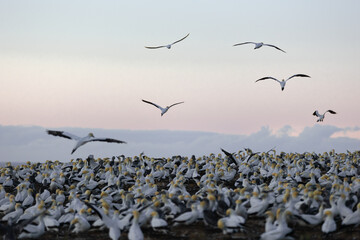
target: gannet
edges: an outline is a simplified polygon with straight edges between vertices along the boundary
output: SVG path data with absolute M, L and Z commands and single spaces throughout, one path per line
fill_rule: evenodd
M 286 53 L 285 51 L 276 46 L 270 44 L 266 44 L 262 42 L 257 43 L 255 42 L 244 42 L 242 43 L 235 44 L 232 46 L 237 46 L 247 44 L 255 44 L 255 48 L 253 49 L 257 49 L 263 46 L 266 46 L 273 47 L 285 53 Z
M 358 225 L 360 222 L 360 203 L 358 203 L 357 206 L 357 210 L 345 217 L 342 221 L 342 225 L 349 225 L 354 224 Z
M 100 138 L 94 137 L 93 133 L 90 133 L 86 136 L 82 138 L 64 131 L 61 131 L 47 130 L 47 133 L 54 136 L 57 136 L 69 139 L 76 140 L 77 142 L 71 153 L 72 154 L 81 146 L 89 142 L 99 141 L 103 142 L 118 143 L 126 143 L 125 141 L 109 138 Z
M 128 239 L 131 240 L 143 240 L 144 238 L 143 232 L 142 232 L 140 227 L 139 224 L 139 217 L 140 215 L 138 211 L 135 210 L 131 213 L 133 213 L 133 218 L 132 223 L 129 230 L 128 235 Z
M 118 220 L 116 219 L 114 219 L 108 216 L 106 212 L 105 212 L 101 209 L 87 202 L 84 202 L 87 206 L 95 211 L 109 230 L 109 236 L 112 240 L 116 240 L 120 238 L 121 234 L 121 232 L 118 224 Z
M 290 77 L 285 80 L 284 79 L 282 80 L 281 81 L 273 77 L 264 77 L 259 79 L 254 82 L 256 82 L 264 80 L 271 79 L 276 81 L 280 84 L 282 92 L 284 90 L 286 83 L 286 82 L 292 78 L 297 77 L 310 77 L 310 76 L 303 74 L 296 74 Z
M 173 45 L 183 40 L 189 36 L 189 32 L 187 35 L 179 40 L 176 41 L 172 43 L 171 44 L 158 46 L 152 47 L 145 46 L 145 48 L 152 49 L 156 49 L 165 47 L 169 49 L 173 46 L 171 45 Z
M 335 219 L 334 221 L 334 216 L 331 210 L 324 211 L 325 217 L 324 223 L 323 223 L 321 228 L 322 232 L 327 233 L 335 231 L 337 227 L 336 224 Z
M 326 113 L 323 114 L 319 114 L 318 110 L 316 110 L 313 114 L 313 115 L 318 117 L 317 122 L 323 122 L 325 115 L 328 111 L 329 113 L 333 114 L 336 114 L 336 112 L 332 110 L 328 110 L 324 112 Z
M 160 109 L 161 111 L 161 116 L 163 116 L 171 107 L 179 104 L 183 103 L 185 102 L 181 102 L 175 103 L 171 105 L 164 108 L 163 108 L 160 106 L 154 103 L 144 100 L 141 100 L 144 102 L 152 105 Z

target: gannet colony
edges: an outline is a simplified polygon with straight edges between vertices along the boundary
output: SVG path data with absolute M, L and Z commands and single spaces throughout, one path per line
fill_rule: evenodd
M 5 239 L 54 237 L 63 239 L 82 237 L 90 238 L 99 231 L 103 233 L 103 238 L 118 239 L 204 239 L 204 236 L 198 238 L 190 231 L 179 231 L 175 229 L 195 229 L 200 227 L 210 234 L 209 238 L 271 239 L 298 238 L 302 236 L 305 227 L 310 232 L 317 228 L 320 233 L 320 239 L 325 237 L 335 239 L 337 233 L 346 233 L 352 238 L 359 238 L 360 210 L 360 193 L 359 164 L 360 152 L 336 153 L 332 151 L 321 154 L 311 153 L 286 153 L 273 150 L 266 152 L 253 152 L 250 148 L 236 153 L 230 153 L 222 149 L 225 154 L 212 154 L 200 157 L 189 157 L 175 156 L 171 158 L 152 158 L 143 154 L 132 157 L 118 156 L 110 158 L 96 159 L 91 155 L 86 159 L 73 159 L 69 162 L 49 161 L 42 163 L 28 163 L 15 166 L 10 163 L 0 169 L 0 195 L 1 231 Z
M 272 240 L 281 239 L 346 239 L 359 239 L 360 207 L 359 151 L 342 153 L 332 151 L 321 154 L 308 152 L 302 153 L 291 153 L 277 152 L 273 149 L 267 152 L 254 152 L 250 149 L 239 150 L 236 154 L 221 149 L 223 153 L 197 157 L 174 156 L 170 158 L 153 158 L 142 153 L 138 156 L 130 157 L 122 155 L 97 160 L 91 155 L 85 159 L 73 159 L 69 162 L 50 161 L 17 165 L 8 164 L 0 169 L 0 231 L 5 239 L 29 238 L 44 239 L 101 239 L 105 238 L 138 240 L 147 239 L 219 239 L 228 238 Z M 127 143 L 121 140 L 95 137 L 92 133 L 82 138 L 66 132 L 48 129 L 47 134 L 77 141 L 71 154 L 84 144 L 91 142 Z M 282 81 L 272 77 L 264 77 L 255 81 L 271 80 L 278 81 L 283 91 L 287 81 L 296 77 L 311 77 L 305 74 L 296 74 Z M 275 45 L 253 42 L 243 42 L 235 45 L 254 44 L 256 49 L 266 46 L 285 52 Z M 173 106 L 183 103 L 178 102 L 164 108 L 150 101 L 142 100 L 143 102 L 154 106 L 161 110 L 161 117 Z M 170 44 L 150 47 L 148 49 L 169 48 L 187 38 L 188 35 Z M 322 115 L 316 110 L 313 114 L 321 123 L 324 119 L 325 113 L 336 114 L 334 110 L 328 110 Z

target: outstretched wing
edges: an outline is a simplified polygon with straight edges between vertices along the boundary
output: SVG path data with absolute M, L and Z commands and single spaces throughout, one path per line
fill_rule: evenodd
M 263 45 L 276 48 L 277 49 L 285 53 L 287 53 L 285 51 L 274 45 L 268 44 L 263 44 Z
M 61 137 L 69 139 L 78 140 L 81 138 L 77 136 L 64 131 L 58 131 L 50 130 L 46 130 L 46 132 L 50 135 Z
M 265 77 L 261 78 L 255 81 L 256 82 L 269 79 L 274 80 L 280 83 L 281 82 L 277 79 L 272 77 Z
M 184 103 L 185 102 L 177 102 L 179 103 L 175 103 L 169 106 L 170 109 L 172 106 L 173 106 Z
M 152 49 L 156 49 L 165 47 L 167 46 L 159 46 L 151 47 L 145 46 L 145 48 Z
M 114 225 L 110 217 L 105 214 L 103 210 L 99 208 L 88 202 L 84 201 L 82 202 L 84 203 L 90 208 L 94 210 L 95 212 L 102 220 L 107 226 L 109 228 L 113 225 Z
M 296 74 L 292 76 L 285 80 L 287 81 L 291 79 L 291 78 L 298 77 L 309 77 L 309 78 L 311 77 L 305 74 Z
M 235 44 L 232 46 L 237 46 L 247 44 L 257 44 L 253 42 L 244 42 L 242 43 Z
M 179 40 L 176 41 L 171 44 L 172 45 L 179 42 L 183 40 L 189 36 L 189 32 L 187 35 Z
M 126 144 L 127 142 L 115 139 L 109 138 L 93 138 L 88 141 L 90 142 L 97 141 L 104 142 L 115 143 L 119 143 Z
M 46 213 L 47 210 L 46 209 L 36 214 L 30 218 L 20 222 L 15 225 L 14 226 L 14 230 L 17 234 L 19 232 L 25 227 L 32 222 L 41 215 L 45 213 Z
M 233 156 L 234 155 L 221 148 L 221 150 L 231 161 L 237 165 L 238 165 L 236 161 Z
M 162 109 L 162 107 L 160 107 L 160 106 L 156 104 L 146 100 L 141 100 L 144 102 L 152 105 L 160 109 Z
M 328 110 L 325 112 L 328 112 L 332 114 L 336 114 L 336 112 L 332 110 Z
M 316 111 L 318 110 L 314 111 L 313 115 L 319 117 L 319 115 L 320 115 L 318 111 Z

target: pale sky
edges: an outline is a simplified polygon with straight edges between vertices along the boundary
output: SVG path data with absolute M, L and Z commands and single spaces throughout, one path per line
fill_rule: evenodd
M 312 112 L 317 109 L 321 112 L 331 108 L 338 115 L 327 115 L 322 125 L 355 129 L 359 126 L 360 52 L 360 1 L 311 0 L 297 1 L 276 0 L 240 1 L 193 0 L 175 1 L 93 1 L 89 0 L 59 1 L 40 0 L 36 1 L 0 1 L 0 125 L 25 126 L 37 126 L 60 129 L 66 127 L 135 130 L 165 130 L 196 131 L 231 134 L 249 135 L 257 132 L 265 126 L 275 133 L 285 126 L 291 126 L 291 131 L 295 135 L 317 124 Z M 289 81 L 282 93 L 278 83 L 270 80 L 254 83 L 261 77 L 270 76 L 282 79 L 298 73 L 308 74 L 311 78 L 295 78 Z M 252 45 L 233 47 L 233 44 L 247 41 L 263 42 L 276 45 L 288 53 L 283 53 L 273 48 L 265 47 L 255 50 Z M 164 106 L 180 101 L 186 102 L 171 109 L 161 118 L 159 110 L 142 102 L 142 98 Z M 150 50 L 143 47 L 168 44 L 188 34 L 188 38 L 169 49 Z M 360 138 L 360 131 L 355 130 L 336 134 L 343 136 Z

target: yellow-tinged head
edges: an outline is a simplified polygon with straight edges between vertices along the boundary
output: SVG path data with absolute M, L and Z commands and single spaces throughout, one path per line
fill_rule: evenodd
M 79 223 L 79 219 L 78 218 L 74 218 L 71 222 L 70 224 L 73 225 L 77 223 Z
M 154 217 L 158 217 L 158 212 L 154 211 L 152 213 L 151 211 L 151 216 Z
M 136 210 L 135 210 L 131 213 L 133 213 L 134 219 L 139 219 L 140 213 Z
M 222 229 L 223 230 L 225 228 L 225 224 L 223 220 L 224 219 L 219 219 L 217 223 L 218 228 Z
M 206 197 L 211 201 L 215 201 L 216 199 L 214 195 L 212 194 L 210 194 Z
M 233 211 L 230 207 L 228 210 L 227 208 L 226 215 L 229 216 Z
M 323 213 L 327 216 L 332 216 L 332 214 L 331 210 L 328 210 Z
M 269 218 L 274 219 L 274 215 L 272 211 L 266 211 L 265 213 Z

